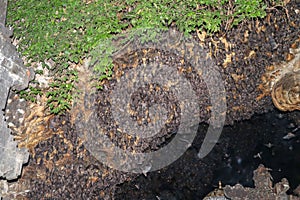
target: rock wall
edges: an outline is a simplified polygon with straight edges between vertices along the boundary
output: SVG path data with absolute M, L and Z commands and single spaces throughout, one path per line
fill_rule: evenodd
M 29 154 L 26 149 L 19 149 L 16 142 L 14 141 L 10 131 L 4 117 L 4 113 L 6 106 L 7 100 L 10 90 L 18 90 L 25 89 L 28 85 L 29 81 L 33 78 L 34 73 L 30 70 L 26 69 L 21 58 L 16 49 L 11 43 L 9 38 L 12 36 L 12 30 L 4 26 L 5 20 L 6 10 L 7 4 L 7 0 L 0 0 L 0 94 L 1 92 L 0 99 L 0 149 L 0 177 L 9 180 L 16 179 L 20 174 L 22 169 L 22 165 L 28 162 Z
M 6 18 L 7 4 L 7 0 L 0 0 L 0 22 L 1 24 L 5 24 Z

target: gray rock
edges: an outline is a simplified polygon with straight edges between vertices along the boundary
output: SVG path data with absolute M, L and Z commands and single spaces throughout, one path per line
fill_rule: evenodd
M 3 118 L 3 113 L 4 112 L 0 111 L 0 126 L 1 130 L 0 143 L 0 177 L 4 177 L 8 180 L 16 179 L 21 173 L 22 167 L 22 165 L 28 162 L 29 155 L 27 150 L 25 149 L 21 149 L 17 148 L 17 144 L 14 140 L 13 142 L 13 137 L 10 133 L 10 131 L 5 122 Z
M 26 69 L 21 58 L 16 50 L 16 48 L 12 45 L 10 41 L 8 41 L 0 32 L 0 76 L 1 74 L 0 82 L 2 87 L 4 83 L 6 87 L 2 90 L 5 91 L 11 89 L 16 90 L 20 90 L 24 89 L 28 87 L 28 82 L 32 79 L 33 79 L 34 74 L 32 70 L 30 69 Z
M 13 32 L 14 31 L 10 28 L 6 28 L 5 25 L 6 20 L 7 4 L 7 0 L 0 0 L 0 31 L 3 35 L 4 37 L 8 38 L 12 36 Z
M 11 33 L 5 28 L 1 22 L 5 22 L 5 17 L 3 17 L 3 12 L 6 13 L 7 1 L 0 0 L 0 58 L 0 125 L 0 178 L 4 178 L 8 180 L 12 180 L 17 178 L 20 174 L 22 169 L 22 165 L 28 162 L 29 156 L 27 149 L 19 149 L 17 145 L 12 136 L 4 117 L 4 113 L 6 106 L 7 100 L 10 90 L 21 90 L 27 88 L 30 80 L 33 79 L 34 75 L 33 71 L 25 68 L 22 60 L 15 47 L 11 43 L 9 39 Z
M 10 38 L 13 34 L 13 29 L 12 28 L 8 28 L 3 25 L 5 24 L 0 23 L 0 31 L 2 34 L 6 39 Z
M 0 23 L 5 24 L 6 19 L 7 5 L 7 0 L 0 0 Z

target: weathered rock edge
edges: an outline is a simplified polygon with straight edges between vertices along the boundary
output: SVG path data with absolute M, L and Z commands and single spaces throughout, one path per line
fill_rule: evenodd
M 6 122 L 4 116 L 4 111 L 6 107 L 8 95 L 11 90 L 21 90 L 27 88 L 29 82 L 33 77 L 34 73 L 30 70 L 26 69 L 21 58 L 16 49 L 10 41 L 12 31 L 4 26 L 5 21 L 5 17 L 7 5 L 7 0 L 0 0 L 0 8 L 1 13 L 0 20 L 0 93 L 1 91 L 0 100 L 0 131 L 1 129 L 0 138 L 0 178 L 8 180 L 12 180 L 18 178 L 21 172 L 23 164 L 27 163 L 29 158 L 29 154 L 27 150 L 23 148 L 19 149 L 17 146 L 17 142 L 15 142 Z M 1 198 L 1 192 L 0 195 Z

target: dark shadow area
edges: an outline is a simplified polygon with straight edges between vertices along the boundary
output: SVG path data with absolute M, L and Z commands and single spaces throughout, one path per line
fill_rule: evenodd
M 259 164 L 263 164 L 270 169 L 275 183 L 280 181 L 284 177 L 288 179 L 291 187 L 290 192 L 297 187 L 300 182 L 300 176 L 299 172 L 300 162 L 300 131 L 292 121 L 287 118 L 287 115 L 277 111 L 274 111 L 266 114 L 255 116 L 248 120 L 237 123 L 232 126 L 228 126 L 224 127 L 219 142 L 208 156 L 201 160 L 196 156 L 203 140 L 203 134 L 207 130 L 207 125 L 200 125 L 197 137 L 192 146 L 181 158 L 171 165 L 159 171 L 148 173 L 147 176 L 141 175 L 133 181 L 127 182 L 118 186 L 115 196 L 116 199 L 201 199 L 210 191 L 218 186 L 218 182 L 221 181 L 222 185 L 234 185 L 238 183 L 248 187 L 253 187 L 253 171 L 257 168 Z M 282 138 L 289 133 L 293 133 L 296 137 L 286 140 Z

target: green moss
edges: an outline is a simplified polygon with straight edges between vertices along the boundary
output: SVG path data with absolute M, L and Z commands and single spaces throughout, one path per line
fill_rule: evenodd
M 57 64 L 50 70 L 53 74 L 55 81 L 47 93 L 49 100 L 47 101 L 52 113 L 60 113 L 70 108 L 72 100 L 72 93 L 74 89 L 74 82 L 78 79 L 76 70 L 70 68 L 70 63 L 79 63 L 93 48 L 97 46 L 102 39 L 108 38 L 125 30 L 149 27 L 156 28 L 164 28 L 168 27 L 174 22 L 180 31 L 187 33 L 193 32 L 197 29 L 204 30 L 209 33 L 213 33 L 219 31 L 222 24 L 230 21 L 229 27 L 236 25 L 246 19 L 266 16 L 265 6 L 262 0 L 174 0 L 152 0 L 146 1 L 128 0 L 122 1 L 116 0 L 110 1 L 106 0 L 92 1 L 87 5 L 83 0 L 66 0 L 62 1 L 58 0 L 9 0 L 8 11 L 8 24 L 14 27 L 14 31 L 15 37 L 21 39 L 19 46 L 19 51 L 33 61 L 43 62 L 46 60 L 51 59 Z M 112 74 L 112 61 L 108 58 L 102 61 L 104 67 L 96 69 L 100 72 L 100 79 L 104 79 L 109 78 Z M 29 92 L 32 101 L 32 94 L 35 94 L 38 89 L 30 89 L 36 92 Z M 44 67 L 49 67 L 44 62 Z M 26 92 L 22 94 L 26 96 Z

